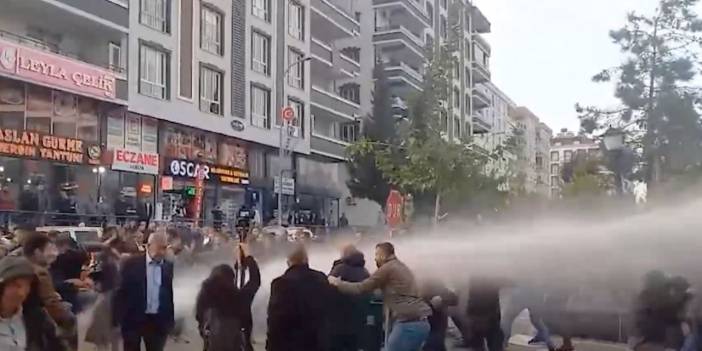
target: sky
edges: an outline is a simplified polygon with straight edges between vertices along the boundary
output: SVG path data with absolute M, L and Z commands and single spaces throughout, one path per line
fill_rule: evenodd
M 493 82 L 517 104 L 527 107 L 556 132 L 565 127 L 578 131 L 579 123 L 574 108 L 576 102 L 586 105 L 615 106 L 617 101 L 613 96 L 613 85 L 592 82 L 591 77 L 602 70 L 616 65 L 624 59 L 617 46 L 612 43 L 608 35 L 610 30 L 622 27 L 625 23 L 627 13 L 633 10 L 643 13 L 651 13 L 655 8 L 658 0 L 474 0 L 492 24 L 492 32 L 484 36 L 492 46 L 491 69 Z

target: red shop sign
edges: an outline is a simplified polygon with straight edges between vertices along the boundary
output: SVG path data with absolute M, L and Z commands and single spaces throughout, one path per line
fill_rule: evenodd
M 156 175 L 159 173 L 159 155 L 155 153 L 142 152 L 123 149 L 115 149 L 113 152 L 112 169 L 115 170 L 127 171 L 139 173 L 153 174 Z
M 47 52 L 22 46 L 12 42 L 0 39 L 0 74 L 18 77 L 43 85 L 66 90 L 80 94 L 93 96 L 102 99 L 112 100 L 116 98 L 116 78 L 113 72 L 106 69 Z

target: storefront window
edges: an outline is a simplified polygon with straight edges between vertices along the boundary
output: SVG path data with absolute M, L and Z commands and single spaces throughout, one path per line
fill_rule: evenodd
M 46 88 L 35 86 L 30 86 L 28 89 L 27 96 L 26 129 L 32 131 L 37 131 L 43 133 L 50 134 L 52 125 L 52 91 Z
M 247 169 L 247 155 L 246 148 L 237 144 L 229 142 L 224 141 L 220 143 L 219 148 L 218 159 L 217 163 L 221 165 L 238 168 L 243 170 Z
M 54 109 L 53 130 L 53 134 L 58 136 L 74 138 L 76 137 L 76 126 L 77 116 L 76 97 L 71 94 L 55 91 L 54 94 Z
M 24 129 L 24 117 L 26 97 L 23 83 L 0 78 L 0 127 L 7 128 L 20 129 Z

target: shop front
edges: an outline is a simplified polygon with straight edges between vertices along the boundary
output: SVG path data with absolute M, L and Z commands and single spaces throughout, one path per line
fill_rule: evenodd
M 236 139 L 164 122 L 161 127 L 161 152 L 162 156 L 161 177 L 161 203 L 164 221 L 179 218 L 193 220 L 196 212 L 196 180 L 199 172 L 202 171 L 203 181 L 203 190 L 200 209 L 200 218 L 207 225 L 211 225 L 214 219 L 221 214 L 224 223 L 233 223 L 236 219 L 237 213 L 242 206 L 248 203 L 247 189 L 249 185 L 249 175 L 247 161 L 247 151 L 245 142 Z
M 101 122 L 109 111 L 124 108 L 126 96 L 118 91 L 117 84 L 118 79 L 112 71 L 49 52 L 39 50 L 0 39 L 0 210 L 22 212 L 27 224 L 75 224 L 95 219 L 100 213 L 98 202 L 101 181 L 99 174 L 104 173 Z
M 338 225 L 341 191 L 345 184 L 339 180 L 338 173 L 338 167 L 345 167 L 344 163 L 330 163 L 310 157 L 299 156 L 296 158 L 297 182 L 296 197 L 294 206 L 297 216 L 302 223 L 308 222 L 312 225 L 334 227 Z
M 156 119 L 128 112 L 124 109 L 114 109 L 107 114 L 104 128 L 106 151 L 110 167 L 104 174 L 100 175 L 103 185 L 101 190 L 107 206 L 113 208 L 117 219 L 135 217 L 143 219 L 155 217 L 156 208 L 156 183 L 160 168 L 160 161 L 158 151 L 158 123 Z

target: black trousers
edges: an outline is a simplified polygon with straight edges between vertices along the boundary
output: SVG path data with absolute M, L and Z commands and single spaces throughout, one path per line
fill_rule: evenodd
M 470 339 L 466 341 L 467 345 L 474 350 L 485 350 L 486 345 L 488 351 L 504 351 L 504 334 L 501 328 L 499 315 L 496 316 L 469 316 L 470 326 Z
M 161 325 L 159 325 L 159 321 L 157 317 L 153 315 L 147 315 L 145 320 L 140 326 L 123 326 L 122 330 L 123 346 L 123 351 L 141 351 L 141 342 L 143 341 L 146 347 L 146 351 L 163 351 L 169 334 L 168 330 Z
M 329 351 L 358 351 L 360 347 L 360 340 L 359 340 L 361 333 L 356 334 L 337 334 L 333 335 L 329 341 L 330 345 Z

